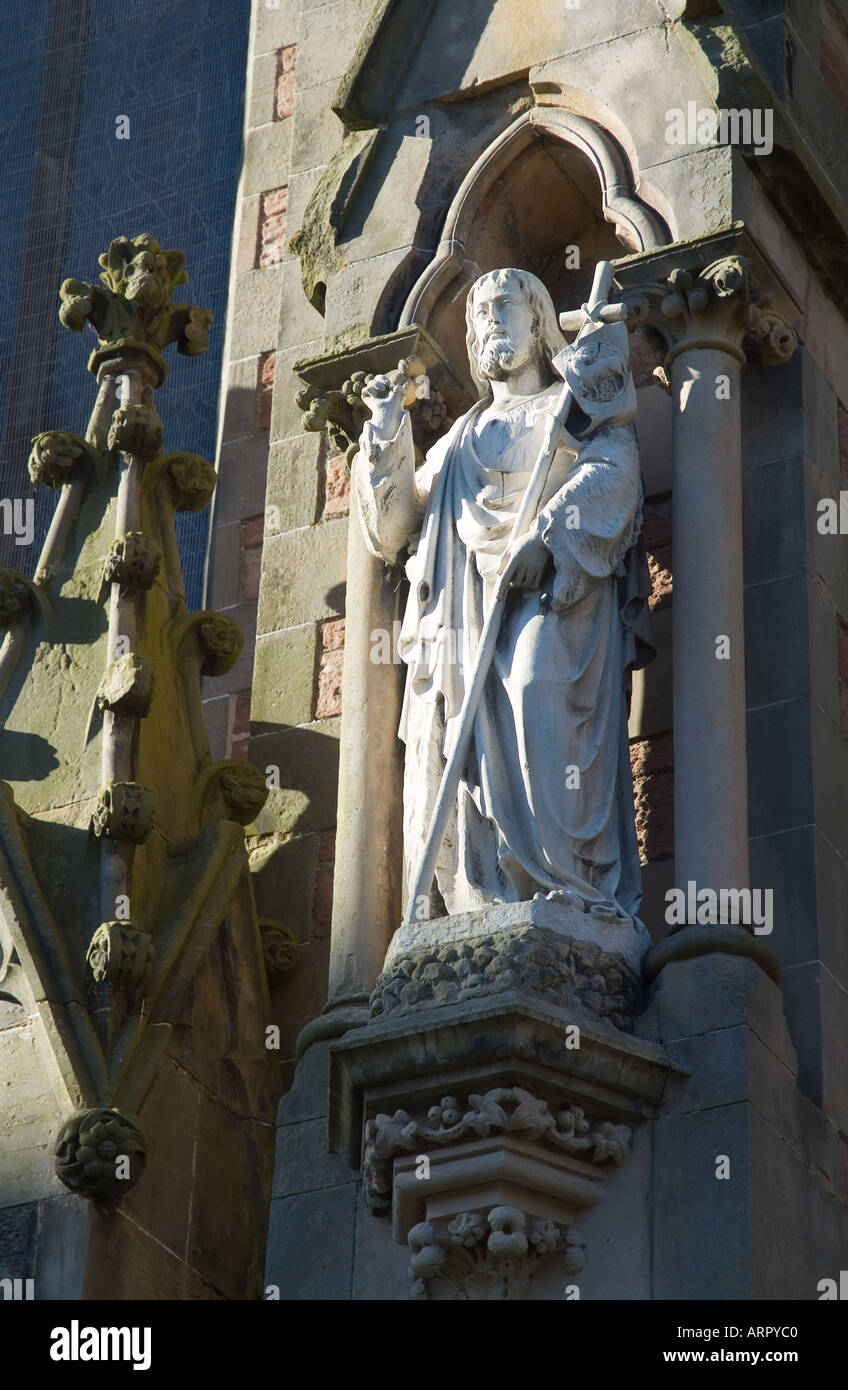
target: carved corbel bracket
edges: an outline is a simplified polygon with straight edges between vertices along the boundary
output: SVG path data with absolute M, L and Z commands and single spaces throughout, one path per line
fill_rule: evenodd
M 666 388 L 672 363 L 682 353 L 697 348 L 720 350 L 744 364 L 750 354 L 773 366 L 788 361 L 798 344 L 798 335 L 792 325 L 800 312 L 784 285 L 740 223 L 724 232 L 617 262 L 616 277 L 621 287 L 621 301 L 628 307 L 627 327 L 644 332 L 661 362 L 655 374 Z
M 356 449 L 361 432 L 369 413 L 361 398 L 362 389 L 371 376 L 396 370 L 400 362 L 414 358 L 420 359 L 429 382 L 428 393 L 415 400 L 410 412 L 416 446 L 422 454 L 456 414 L 466 407 L 463 385 L 433 339 L 418 325 L 412 324 L 393 333 L 370 339 L 354 347 L 295 363 L 294 370 L 305 384 L 294 399 L 304 413 L 304 429 L 315 431 L 326 429 L 334 447 L 346 453 L 348 465 Z
M 661 1048 L 587 1019 L 586 1013 L 528 1000 L 506 988 L 499 995 L 432 1007 L 400 1019 L 386 1018 L 355 1029 L 331 1044 L 330 1146 L 347 1151 L 352 1168 L 362 1166 L 365 1196 L 375 1217 L 391 1215 L 394 1240 L 410 1245 L 412 1297 L 496 1298 L 525 1296 L 531 1275 L 549 1258 L 560 1257 L 564 1272 L 576 1273 L 583 1260 L 582 1221 L 601 1199 L 607 1178 L 628 1161 L 633 1127 L 650 1118 L 682 1075 Z M 577 1027 L 579 1047 L 567 1042 Z

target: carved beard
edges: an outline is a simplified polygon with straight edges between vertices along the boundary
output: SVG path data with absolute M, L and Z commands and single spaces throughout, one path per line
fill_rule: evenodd
M 537 358 L 539 353 L 537 336 L 533 336 L 522 340 L 517 340 L 505 334 L 490 334 L 484 341 L 479 354 L 478 367 L 481 374 L 490 380 L 502 381 Z

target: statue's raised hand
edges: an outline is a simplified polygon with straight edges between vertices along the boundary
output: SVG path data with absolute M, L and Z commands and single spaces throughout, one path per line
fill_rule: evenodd
M 370 411 L 372 427 L 376 433 L 386 439 L 393 439 L 397 433 L 401 423 L 404 409 L 408 407 L 410 381 L 395 373 L 374 375 L 362 389 L 361 398 Z

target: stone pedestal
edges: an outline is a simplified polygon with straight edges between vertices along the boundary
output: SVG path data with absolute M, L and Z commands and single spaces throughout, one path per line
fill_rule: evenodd
M 645 1002 L 638 970 L 644 928 L 628 921 L 603 921 L 542 898 L 403 927 L 396 933 L 371 998 L 372 1021 L 330 1044 L 330 1145 L 362 1172 L 371 1221 L 390 1214 L 395 1241 L 409 1243 L 412 1297 L 513 1298 L 526 1296 L 533 1274 L 552 1259 L 560 1260 L 563 1274 L 578 1274 L 586 1255 L 578 1219 L 599 1202 L 606 1178 L 629 1158 L 633 1126 L 651 1118 L 683 1075 L 656 1044 L 635 1039 L 629 1031 Z

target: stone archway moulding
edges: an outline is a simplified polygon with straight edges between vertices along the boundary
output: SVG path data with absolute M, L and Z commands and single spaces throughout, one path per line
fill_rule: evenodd
M 482 199 L 509 166 L 535 139 L 546 133 L 580 151 L 592 165 L 600 182 L 602 214 L 632 251 L 646 251 L 666 244 L 672 239 L 661 216 L 637 198 L 629 162 L 611 135 L 595 122 L 556 107 L 542 105 L 522 114 L 487 148 L 470 169 L 457 192 L 446 217 L 442 237 L 434 257 L 411 290 L 398 322 L 401 328 L 416 322 L 425 326 L 440 295 L 457 276 L 468 277 L 477 268 L 469 264 L 470 233 Z

